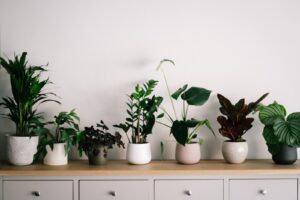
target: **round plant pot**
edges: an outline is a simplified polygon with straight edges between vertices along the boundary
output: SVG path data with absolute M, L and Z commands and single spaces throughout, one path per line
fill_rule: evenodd
M 175 157 L 177 162 L 183 164 L 195 164 L 199 162 L 201 158 L 200 145 L 199 143 L 185 144 L 185 146 L 182 145 L 178 143 L 176 144 L 176 148 Z
M 279 148 L 280 148 L 278 153 L 277 154 L 272 156 L 273 161 L 277 164 L 288 165 L 295 163 L 297 160 L 297 149 L 293 147 L 291 147 L 285 144 L 281 144 Z
M 107 164 L 107 159 L 108 161 L 107 156 L 108 150 L 107 146 L 99 145 L 97 149 L 96 149 L 92 152 L 86 153 L 88 156 L 89 164 L 92 165 L 103 165 Z
M 133 143 L 128 143 L 127 150 L 127 155 L 126 155 L 128 163 L 133 164 L 139 165 L 142 164 L 146 164 L 150 162 L 151 160 L 151 148 L 150 143 L 137 144 Z
M 162 145 L 161 149 L 162 155 L 161 155 L 163 160 L 175 160 L 175 151 L 177 142 L 174 140 L 163 140 L 165 141 L 161 141 L 163 145 Z
M 224 141 L 222 147 L 222 153 L 225 160 L 227 162 L 231 164 L 236 164 L 243 163 L 245 160 L 247 156 L 248 152 L 248 144 L 246 141 L 240 142 L 236 142 Z
M 52 151 L 49 145 L 46 146 L 47 153 L 43 160 L 45 165 L 51 165 L 55 166 L 62 165 L 67 165 L 68 163 L 68 155 L 65 154 L 65 150 L 64 147 L 66 143 L 55 143 Z
M 7 152 L 8 162 L 11 164 L 20 166 L 29 165 L 33 162 L 34 156 L 34 155 L 37 151 L 37 146 L 39 141 L 39 137 L 37 136 L 26 137 L 22 136 L 17 136 L 7 135 Z

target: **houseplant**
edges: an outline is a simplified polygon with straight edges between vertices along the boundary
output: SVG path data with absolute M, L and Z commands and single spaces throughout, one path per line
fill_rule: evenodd
M 165 62 L 171 62 L 174 66 L 174 62 L 171 60 L 165 59 L 160 62 L 160 65 L 157 67 L 162 71 L 167 88 L 169 96 L 170 101 L 173 109 L 174 114 L 173 118 L 164 108 L 163 110 L 171 124 L 172 125 L 168 125 L 160 122 L 158 122 L 170 128 L 170 133 L 173 135 L 177 142 L 176 146 L 175 157 L 178 162 L 184 164 L 190 164 L 199 163 L 201 155 L 200 152 L 200 140 L 196 141 L 197 140 L 198 132 L 199 128 L 204 125 L 214 134 L 213 130 L 208 119 L 200 120 L 193 118 L 189 118 L 188 115 L 189 106 L 200 106 L 206 103 L 209 98 L 211 91 L 204 88 L 196 87 L 190 87 L 189 89 L 187 84 L 180 88 L 175 92 L 171 94 L 167 80 L 164 72 L 162 69 L 162 64 Z M 180 119 L 177 115 L 173 100 L 179 100 L 182 99 L 182 106 L 183 108 Z
M 126 110 L 128 115 L 124 122 L 114 126 L 123 130 L 126 134 L 128 140 L 127 155 L 127 159 L 129 163 L 134 164 L 145 164 L 151 162 L 151 152 L 150 145 L 147 141 L 147 136 L 152 133 L 152 130 L 157 118 L 163 117 L 163 113 L 156 116 L 159 107 L 163 100 L 163 98 L 159 96 L 152 95 L 156 85 L 157 85 L 157 81 L 153 80 L 150 80 L 141 86 L 137 84 L 134 90 L 128 97 L 129 98 L 127 104 L 128 109 Z M 128 131 L 131 131 L 131 138 L 129 135 Z
M 16 55 L 13 59 L 5 59 L 0 56 L 0 65 L 6 70 L 10 77 L 10 81 L 12 94 L 12 97 L 3 97 L 0 105 L 9 110 L 9 112 L 1 115 L 15 123 L 16 127 L 16 131 L 14 135 L 7 135 L 7 148 L 8 160 L 11 164 L 18 165 L 30 165 L 33 161 L 33 156 L 37 150 L 38 141 L 37 130 L 40 126 L 43 115 L 37 111 L 37 106 L 46 102 L 53 101 L 59 103 L 59 102 L 48 97 L 54 93 L 45 92 L 44 89 L 50 83 L 49 79 L 42 79 L 42 74 L 47 71 L 43 66 L 32 66 L 28 64 L 27 58 L 27 53 L 23 52 L 20 56 Z
M 250 129 L 252 128 L 252 124 L 255 118 L 246 117 L 252 112 L 256 110 L 258 104 L 269 94 L 267 93 L 262 96 L 255 102 L 249 103 L 248 106 L 245 102 L 245 99 L 240 99 L 236 104 L 232 104 L 229 99 L 220 94 L 217 95 L 219 102 L 221 106 L 219 111 L 224 115 L 218 116 L 217 120 L 221 126 L 219 133 L 223 136 L 229 139 L 229 140 L 223 142 L 222 149 L 222 153 L 225 160 L 229 163 L 241 163 L 245 161 L 248 151 L 248 146 L 247 141 L 243 139 L 243 135 Z
M 277 164 L 293 164 L 297 159 L 297 152 L 296 148 L 300 146 L 300 112 L 292 113 L 288 115 L 284 106 L 275 102 L 266 106 L 261 105 L 258 109 L 259 111 L 259 118 L 261 122 L 265 125 L 263 131 L 263 136 L 266 142 L 268 149 L 272 156 L 273 161 Z
M 117 132 L 113 136 L 110 132 L 109 134 L 109 129 L 101 119 L 100 124 L 97 124 L 97 128 L 92 127 L 94 126 L 89 127 L 85 127 L 85 130 L 79 133 L 78 136 L 78 147 L 79 155 L 82 156 L 83 151 L 88 156 L 89 164 L 92 165 L 102 165 L 107 163 L 107 158 L 108 148 L 113 148 L 113 145 L 117 144 L 118 147 L 122 147 L 125 148 L 124 144 L 121 139 L 121 136 L 119 132 Z
M 61 112 L 56 116 L 54 116 L 54 120 L 46 123 L 46 125 L 50 125 L 54 126 L 54 133 L 49 129 L 45 126 L 41 129 L 40 134 L 40 141 L 38 147 L 38 151 L 35 157 L 38 159 L 41 155 L 44 159 L 44 164 L 49 165 L 66 165 L 68 162 L 68 153 L 70 150 L 71 146 L 76 144 L 76 138 L 79 131 L 79 126 L 78 124 L 80 120 L 74 109 L 69 112 Z

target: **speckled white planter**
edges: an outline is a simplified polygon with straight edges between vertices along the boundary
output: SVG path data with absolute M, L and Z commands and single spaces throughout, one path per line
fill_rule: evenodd
M 47 165 L 52 165 L 56 166 L 61 165 L 67 165 L 68 163 L 68 155 L 65 154 L 65 150 L 64 147 L 65 143 L 57 143 L 53 145 L 53 150 L 51 150 L 50 145 L 46 146 L 47 153 L 45 157 L 44 158 L 44 164 Z
M 39 137 L 38 136 L 26 137 L 8 135 L 6 136 L 7 140 L 7 154 L 8 162 L 11 164 L 20 166 L 29 165 L 33 162 L 34 156 L 34 155 L 37 151 L 37 146 L 39 141 Z
M 139 165 L 142 164 L 146 164 L 150 162 L 151 160 L 151 148 L 150 143 L 139 144 L 129 143 L 127 147 L 127 159 L 128 163 L 133 164 Z
M 201 158 L 200 145 L 199 143 L 187 144 L 184 146 L 178 143 L 177 142 L 176 149 L 176 154 L 175 152 L 176 161 L 182 164 L 195 164 L 199 162 Z
M 233 164 L 237 164 L 242 163 L 244 162 L 247 156 L 248 152 L 248 145 L 246 141 L 242 142 L 234 142 L 224 141 L 222 147 L 222 153 L 224 158 L 226 162 Z

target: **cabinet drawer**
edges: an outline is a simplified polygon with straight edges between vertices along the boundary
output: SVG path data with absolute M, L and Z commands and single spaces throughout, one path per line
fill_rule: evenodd
M 150 183 L 146 180 L 106 180 L 100 181 L 80 181 L 80 200 L 112 200 L 110 199 L 127 200 L 133 199 L 142 200 L 149 200 L 150 188 Z
M 281 200 L 285 199 L 292 200 L 297 200 L 297 179 L 275 179 L 255 180 L 230 180 L 230 200 L 242 200 L 240 199 L 247 200 Z
M 73 182 L 71 181 L 4 181 L 3 186 L 4 197 L 3 200 L 31 200 L 35 199 L 50 200 L 72 200 L 73 198 Z
M 172 200 L 193 199 L 200 199 L 219 200 L 223 200 L 223 180 L 155 180 L 155 200 L 164 200 L 168 199 Z

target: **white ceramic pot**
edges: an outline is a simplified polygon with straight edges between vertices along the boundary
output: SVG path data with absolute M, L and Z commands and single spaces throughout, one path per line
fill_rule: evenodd
M 222 147 L 222 153 L 224 158 L 226 162 L 233 164 L 237 164 L 242 163 L 244 162 L 247 156 L 248 152 L 248 145 L 246 141 L 242 142 L 236 142 L 224 141 Z
M 32 164 L 34 157 L 34 155 L 37 151 L 37 146 L 39 141 L 39 137 L 37 136 L 27 137 L 19 136 L 7 135 L 7 152 L 8 162 L 11 164 L 21 166 L 28 165 Z
M 162 141 L 163 145 L 162 150 L 161 148 L 162 155 L 161 155 L 163 160 L 175 160 L 175 151 L 177 142 L 174 140 L 164 140 L 166 141 Z
M 181 145 L 182 144 L 177 143 L 176 147 L 176 151 L 175 155 L 176 161 L 182 164 L 195 164 L 199 162 L 201 158 L 200 144 L 199 143 L 185 144 L 185 146 Z
M 127 156 L 127 161 L 131 164 L 137 164 L 135 165 L 145 164 L 149 163 L 151 160 L 151 148 L 150 143 L 137 144 L 133 143 L 128 143 L 127 149 L 127 153 L 126 158 Z
M 65 154 L 65 148 L 64 150 L 65 143 L 57 143 L 53 145 L 53 149 L 52 151 L 49 145 L 46 146 L 47 153 L 43 160 L 45 165 L 55 165 L 53 166 L 62 165 L 67 165 L 68 163 L 68 155 Z

